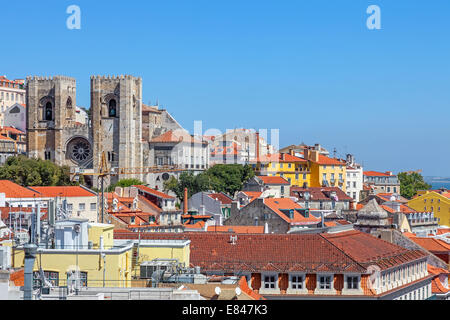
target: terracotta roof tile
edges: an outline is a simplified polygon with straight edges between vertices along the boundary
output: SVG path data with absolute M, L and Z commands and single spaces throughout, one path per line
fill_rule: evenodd
M 28 187 L 33 190 L 34 190 L 42 195 L 42 197 L 95 197 L 97 196 L 92 190 L 92 192 L 85 189 L 80 186 L 49 186 L 47 187 L 36 186 L 32 187 Z
M 37 192 L 21 186 L 11 181 L 7 180 L 0 180 L 0 193 L 5 193 L 5 197 L 8 198 L 38 198 L 42 196 Z
M 443 241 L 439 239 L 432 238 L 412 237 L 410 239 L 420 246 L 431 252 L 435 252 L 450 253 L 450 245 Z
M 226 195 L 227 194 L 219 193 L 212 193 L 207 195 L 214 200 L 218 199 L 217 200 L 221 202 L 221 204 L 225 205 L 225 204 L 227 205 L 232 203 L 233 199 Z
M 365 171 L 364 174 L 366 176 L 374 176 L 385 177 L 389 177 L 394 176 L 386 172 L 385 173 L 381 172 L 371 171 Z
M 263 234 L 264 232 L 264 226 L 236 226 L 227 225 L 223 226 L 208 226 L 207 231 L 210 232 L 230 233 L 245 234 Z
M 290 184 L 287 180 L 282 177 L 276 176 L 258 176 L 258 178 L 262 180 L 264 184 L 269 185 L 288 185 Z
M 298 209 L 302 209 L 302 206 L 295 202 L 289 198 L 264 198 L 264 204 L 268 207 L 280 217 L 287 222 L 293 224 L 316 224 L 321 222 L 321 219 L 317 218 L 311 214 L 307 218 L 297 211 Z M 293 219 L 289 218 L 289 212 L 282 212 L 286 210 L 293 210 Z
M 135 185 L 134 187 L 138 188 L 139 190 L 157 197 L 159 198 L 166 199 L 174 200 L 175 198 L 164 193 L 153 189 L 146 186 L 140 185 Z

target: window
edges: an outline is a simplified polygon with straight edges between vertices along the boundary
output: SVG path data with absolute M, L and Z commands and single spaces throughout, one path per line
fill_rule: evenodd
M 85 203 L 79 203 L 79 209 L 80 211 L 84 211 L 85 209 Z
M 303 277 L 301 276 L 292 276 L 291 281 L 292 290 L 293 289 L 302 289 L 303 287 Z
M 109 106 L 108 111 L 109 117 L 115 117 L 117 116 L 117 112 L 116 107 L 117 104 L 115 99 L 111 99 L 109 102 Z
M 95 211 L 96 209 L 96 203 L 91 203 L 90 205 L 90 209 L 91 211 Z
M 53 107 L 51 102 L 47 102 L 47 103 L 45 107 L 45 121 L 52 121 L 53 119 Z
M 73 204 L 67 204 L 67 207 L 68 211 L 72 211 L 73 209 Z
M 59 285 L 59 273 L 57 272 L 48 271 L 44 271 L 44 277 L 53 285 L 51 286 L 58 287 Z M 38 272 L 33 272 L 34 284 L 37 285 L 39 284 L 40 277 L 40 273 Z
M 264 279 L 264 288 L 269 289 L 275 289 L 275 276 L 265 276 Z
M 347 278 L 347 289 L 358 289 L 359 287 L 359 278 L 356 276 L 350 276 L 348 277 Z
M 322 289 L 331 289 L 331 276 L 320 276 L 319 279 L 319 288 Z

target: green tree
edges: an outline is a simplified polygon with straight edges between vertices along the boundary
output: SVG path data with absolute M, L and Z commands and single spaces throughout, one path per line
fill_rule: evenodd
M 123 187 L 121 188 L 129 187 L 135 185 L 143 185 L 145 184 L 141 181 L 137 179 L 124 179 L 120 180 L 116 183 L 112 185 L 111 185 L 107 188 L 107 192 L 112 192 L 114 191 L 116 187 Z
M 190 197 L 194 194 L 199 192 L 212 190 L 216 192 L 223 192 L 233 196 L 235 192 L 242 189 L 244 182 L 255 175 L 251 166 L 247 165 L 243 166 L 238 164 L 230 164 L 226 165 L 216 165 L 201 174 L 195 175 L 190 172 L 183 172 L 178 179 L 172 177 L 164 183 L 164 189 L 166 192 L 170 190 L 174 192 L 179 200 L 183 201 L 184 195 L 184 189 L 188 188 L 188 197 Z
M 46 161 L 39 159 L 34 159 L 23 156 L 19 156 L 15 157 L 9 157 L 0 169 L 0 180 L 9 180 L 23 186 L 58 186 L 77 185 L 79 183 L 70 181 L 70 168 L 66 166 L 58 166 L 50 161 Z
M 432 188 L 432 186 L 426 183 L 421 175 L 415 172 L 410 174 L 405 172 L 398 174 L 398 178 L 400 182 L 401 194 L 404 198 L 410 199 L 416 194 L 418 190 L 428 190 Z

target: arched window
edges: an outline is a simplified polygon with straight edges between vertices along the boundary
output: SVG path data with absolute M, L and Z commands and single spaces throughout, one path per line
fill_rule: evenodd
M 52 121 L 53 119 L 53 107 L 51 102 L 47 102 L 45 108 L 45 121 Z
M 72 108 L 72 101 L 71 97 L 68 97 L 66 105 L 67 108 Z
M 111 99 L 109 102 L 109 117 L 116 117 L 116 101 L 115 99 Z

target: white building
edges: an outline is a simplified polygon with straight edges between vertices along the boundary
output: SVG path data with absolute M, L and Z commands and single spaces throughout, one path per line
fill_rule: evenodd
M 347 157 L 347 166 L 346 170 L 347 176 L 347 185 L 346 187 L 347 195 L 351 197 L 355 200 L 355 203 L 358 203 L 360 200 L 360 193 L 363 189 L 363 166 L 355 162 L 353 155 L 349 154 Z
M 9 80 L 4 76 L 0 76 L 0 126 L 4 126 L 4 114 L 7 109 L 16 103 L 25 104 L 25 97 L 24 80 Z
M 4 121 L 3 125 L 7 127 L 12 127 L 24 132 L 26 132 L 26 108 L 25 104 L 17 103 L 15 103 L 12 105 L 4 111 Z
M 161 173 L 151 173 L 147 174 L 144 180 L 152 187 L 158 190 L 163 190 L 163 184 L 172 176 L 178 177 L 181 171 L 187 171 L 197 174 L 209 169 L 210 161 L 208 146 L 208 142 L 196 137 L 192 136 L 185 130 L 171 130 L 153 139 L 149 143 L 149 156 L 147 165 L 157 167 L 162 169 L 167 168 L 167 172 Z M 180 171 L 170 171 L 176 169 Z

